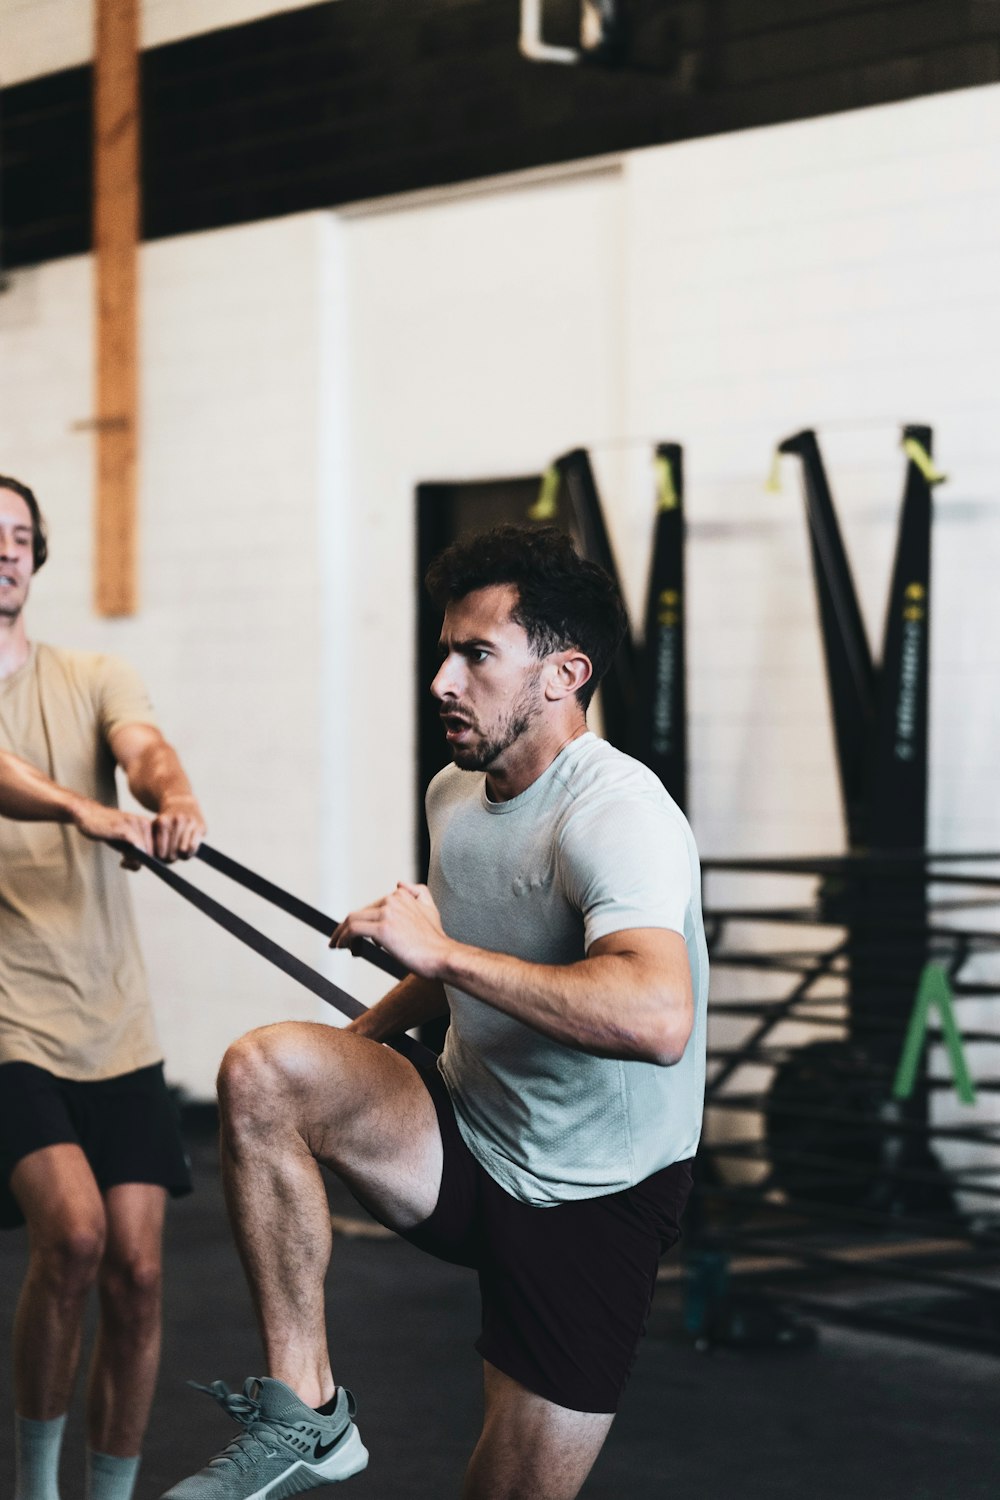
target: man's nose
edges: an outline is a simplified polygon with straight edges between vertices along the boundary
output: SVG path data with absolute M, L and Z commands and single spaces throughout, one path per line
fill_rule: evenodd
M 457 690 L 453 665 L 448 658 L 444 660 L 439 668 L 429 688 L 433 696 L 440 701 L 446 698 L 457 696 Z

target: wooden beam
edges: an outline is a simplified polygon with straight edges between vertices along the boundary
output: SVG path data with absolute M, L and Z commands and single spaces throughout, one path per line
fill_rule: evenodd
M 95 0 L 94 111 L 94 237 L 96 312 L 96 423 L 95 605 L 99 614 L 113 616 L 134 614 L 138 604 L 137 437 L 138 404 L 138 247 L 140 231 L 139 88 L 139 0 Z

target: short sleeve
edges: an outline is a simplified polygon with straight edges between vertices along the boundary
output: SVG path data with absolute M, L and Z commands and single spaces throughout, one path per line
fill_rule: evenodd
M 641 797 L 609 800 L 595 808 L 576 807 L 567 817 L 559 843 L 560 874 L 567 897 L 583 914 L 586 946 L 614 932 L 635 928 L 664 928 L 684 934 L 692 893 L 692 863 L 684 828 L 668 808 Z
M 98 656 L 95 661 L 92 685 L 96 717 L 105 740 L 119 727 L 132 723 L 141 723 L 156 726 L 157 720 L 150 698 L 137 672 L 127 663 L 118 658 L 110 656 Z

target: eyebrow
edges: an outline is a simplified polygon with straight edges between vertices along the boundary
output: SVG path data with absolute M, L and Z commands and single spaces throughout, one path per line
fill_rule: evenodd
M 486 638 L 473 638 L 466 640 L 454 640 L 450 642 L 446 641 L 444 637 L 439 637 L 438 647 L 441 654 L 446 655 L 453 651 L 463 654 L 482 649 L 496 650 L 496 643 Z

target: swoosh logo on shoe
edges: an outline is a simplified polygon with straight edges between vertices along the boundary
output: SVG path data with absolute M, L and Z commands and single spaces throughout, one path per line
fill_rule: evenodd
M 325 1444 L 318 1440 L 315 1447 L 314 1454 L 315 1461 L 319 1461 L 324 1458 L 342 1441 L 345 1434 L 341 1433 L 328 1443 Z

